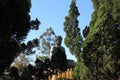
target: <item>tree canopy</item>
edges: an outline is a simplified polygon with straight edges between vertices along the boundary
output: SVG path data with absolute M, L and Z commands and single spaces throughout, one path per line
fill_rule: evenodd
M 40 23 L 37 18 L 35 21 L 31 21 L 30 18 L 29 11 L 30 13 L 31 4 L 31 0 L 23 0 L 25 1 L 17 0 L 1 0 L 0 3 L 0 11 L 1 9 L 0 16 L 0 27 L 1 25 L 0 34 L 0 75 L 1 75 L 5 68 L 9 66 L 18 52 L 20 51 L 20 44 L 26 37 L 28 33 L 31 29 L 38 29 L 38 26 Z M 33 24 L 35 25 L 32 25 Z

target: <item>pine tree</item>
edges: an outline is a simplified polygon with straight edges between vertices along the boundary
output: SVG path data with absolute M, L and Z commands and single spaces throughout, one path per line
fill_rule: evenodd
M 94 7 L 94 11 L 92 15 L 92 19 L 89 26 L 90 26 L 89 29 L 88 36 L 87 34 L 86 39 L 83 44 L 83 59 L 85 66 L 89 69 L 86 71 L 86 75 L 85 78 L 88 78 L 90 80 L 118 80 L 118 79 L 120 75 L 120 68 L 119 70 L 120 64 L 120 44 L 120 13 L 120 0 L 92 0 Z
M 67 47 L 68 47 L 70 52 L 72 53 L 70 54 L 74 54 L 77 58 L 78 57 L 81 51 L 81 47 L 82 39 L 80 32 L 80 28 L 78 27 L 78 23 L 79 23 L 78 19 L 77 19 L 80 14 L 78 10 L 78 7 L 76 5 L 76 0 L 72 0 L 71 5 L 70 3 L 70 8 L 68 16 L 65 17 L 64 28 L 65 34 L 66 32 L 65 43 Z
M 24 1 L 20 0 L 0 0 L 0 28 L 1 28 L 0 31 L 0 77 L 2 73 L 5 69 L 7 67 L 11 64 L 13 60 L 16 55 L 20 50 L 20 46 L 21 42 L 25 39 L 28 33 L 31 29 L 38 29 L 38 26 L 40 22 L 36 19 L 36 21 L 30 21 L 30 16 L 29 14 L 31 6 L 31 0 L 22 0 Z

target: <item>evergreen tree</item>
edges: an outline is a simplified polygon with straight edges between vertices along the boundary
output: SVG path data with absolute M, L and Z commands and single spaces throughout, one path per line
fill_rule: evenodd
M 71 5 L 70 3 L 70 8 L 68 16 L 65 17 L 64 28 L 65 34 L 66 32 L 65 43 L 66 45 L 69 49 L 71 53 L 72 54 L 73 54 L 77 57 L 78 57 L 81 51 L 81 47 L 82 39 L 80 32 L 80 28 L 78 27 L 78 23 L 79 23 L 78 19 L 77 19 L 80 14 L 78 10 L 78 7 L 76 5 L 76 0 L 72 0 Z
M 80 72 L 80 67 L 78 67 L 82 64 L 78 63 L 81 61 L 79 57 L 80 57 L 81 50 L 82 38 L 81 34 L 80 33 L 80 28 L 78 27 L 78 23 L 79 23 L 78 19 L 77 19 L 80 14 L 78 10 L 78 7 L 76 5 L 76 0 L 72 0 L 71 5 L 70 3 L 70 8 L 68 16 L 65 17 L 64 28 L 65 33 L 66 31 L 65 43 L 67 47 L 68 47 L 70 52 L 71 52 L 71 54 L 75 55 L 76 59 L 77 57 L 77 61 L 74 71 L 73 76 L 73 80 L 79 80 L 80 79 L 79 70 Z
M 73 80 L 88 80 L 90 79 L 86 77 L 86 73 L 88 70 L 88 68 L 84 65 L 84 61 L 82 57 L 83 57 L 83 56 L 82 52 L 79 57 L 79 61 L 76 62 L 76 65 L 73 72 L 72 79 Z
M 92 19 L 89 26 L 90 26 L 89 29 L 88 36 L 87 34 L 86 39 L 83 44 L 83 61 L 88 70 L 86 72 L 84 78 L 86 78 L 90 80 L 118 80 L 120 73 L 120 68 L 119 70 L 120 64 L 120 44 L 120 13 L 120 0 L 92 0 L 94 7 L 94 11 L 92 15 Z
M 29 15 L 31 4 L 31 0 L 0 0 L 0 27 L 1 25 L 0 34 L 0 77 L 5 68 L 9 66 L 13 60 L 16 55 L 19 50 L 20 52 L 20 43 L 25 39 L 27 35 L 31 28 L 32 29 L 38 29 L 38 26 L 40 22 L 36 19 L 36 21 L 30 21 L 30 15 Z

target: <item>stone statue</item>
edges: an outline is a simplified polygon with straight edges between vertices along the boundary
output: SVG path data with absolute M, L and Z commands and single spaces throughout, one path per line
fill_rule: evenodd
M 55 38 L 55 42 L 56 44 L 55 45 L 51 47 L 50 52 L 50 60 L 52 56 L 53 55 L 57 54 L 58 50 L 57 52 L 58 48 L 63 52 L 65 53 L 65 48 L 61 46 L 62 41 L 62 37 L 60 36 L 56 36 Z
M 53 66 L 56 68 L 60 68 L 61 70 L 63 66 L 65 69 L 65 67 L 67 63 L 67 59 L 66 56 L 65 49 L 62 45 L 61 47 L 62 39 L 62 37 L 60 36 L 56 36 L 55 38 L 55 42 L 56 44 L 55 45 L 51 47 L 50 52 L 50 59 L 53 64 Z

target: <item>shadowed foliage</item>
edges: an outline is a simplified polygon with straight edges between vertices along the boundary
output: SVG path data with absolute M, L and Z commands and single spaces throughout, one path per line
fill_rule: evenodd
M 37 28 L 40 23 L 36 18 L 36 20 L 31 22 L 30 20 L 30 16 L 29 14 L 31 6 L 31 0 L 0 0 L 0 27 L 1 27 L 0 32 L 0 75 L 1 75 L 5 68 L 9 66 L 13 60 L 17 53 L 18 52 L 20 51 L 20 45 L 21 41 L 23 41 L 26 37 L 28 33 L 30 30 L 31 29 L 39 29 Z M 37 26 L 30 25 L 34 22 L 36 22 L 33 24 Z

